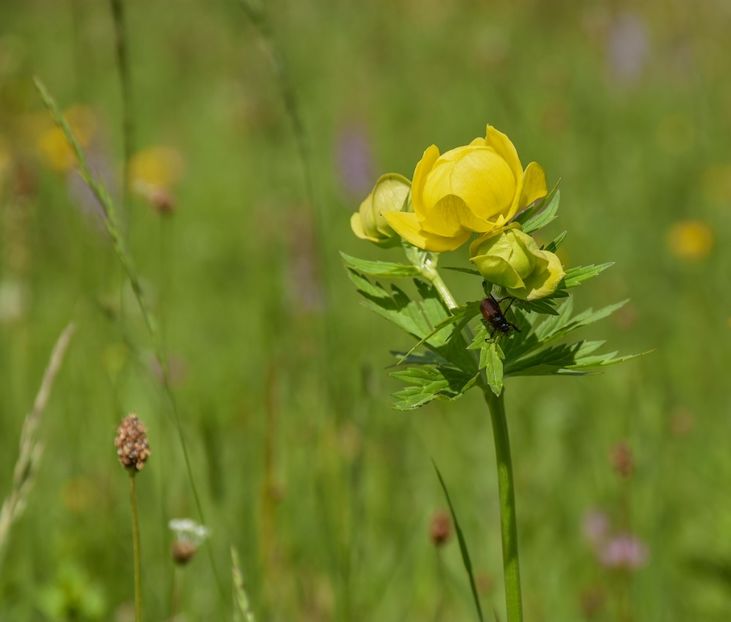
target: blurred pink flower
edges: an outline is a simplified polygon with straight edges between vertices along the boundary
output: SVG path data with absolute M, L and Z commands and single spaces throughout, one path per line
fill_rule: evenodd
M 372 149 L 366 132 L 362 126 L 357 124 L 349 124 L 340 130 L 336 139 L 336 162 L 341 183 L 347 193 L 356 198 L 364 198 L 371 188 L 374 182 Z
M 648 557 L 648 550 L 645 544 L 635 536 L 626 533 L 614 536 L 605 543 L 599 552 L 599 560 L 601 564 L 608 568 L 616 569 L 633 570 L 640 568 L 646 564 Z

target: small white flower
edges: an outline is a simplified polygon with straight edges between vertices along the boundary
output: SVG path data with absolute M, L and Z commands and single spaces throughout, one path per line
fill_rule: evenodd
M 179 519 L 173 519 L 169 521 L 169 527 L 174 534 L 177 541 L 190 543 L 198 547 L 210 534 L 210 530 L 203 525 L 196 523 L 193 519 L 181 518 Z

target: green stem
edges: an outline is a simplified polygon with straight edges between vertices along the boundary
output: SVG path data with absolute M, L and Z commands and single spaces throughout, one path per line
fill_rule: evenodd
M 504 390 L 498 398 L 488 387 L 483 374 L 480 382 L 491 416 L 497 465 L 501 529 L 507 622 L 522 622 L 522 604 L 519 563 L 513 471 L 507 422 L 504 404 Z M 409 257 L 413 264 L 418 267 L 423 277 L 431 282 L 439 294 L 447 308 L 451 310 L 459 306 L 436 269 L 435 261 L 428 259 L 418 262 Z M 469 334 L 469 329 L 465 326 L 465 331 Z
M 139 517 L 137 502 L 135 472 L 130 472 L 130 502 L 132 517 L 132 536 L 133 542 L 134 576 L 135 608 L 135 622 L 142 622 L 142 595 L 141 572 L 141 549 L 140 540 Z
M 507 421 L 504 404 L 504 390 L 498 398 L 489 389 L 485 389 L 484 393 L 491 417 L 497 464 L 501 528 L 507 622 L 522 622 L 522 606 L 515 501 L 513 473 Z
M 115 37 L 116 59 L 119 75 L 122 100 L 122 122 L 123 144 L 123 155 L 124 159 L 123 168 L 122 202 L 127 211 L 125 215 L 129 222 L 129 207 L 126 200 L 129 183 L 129 166 L 133 150 L 133 136 L 134 132 L 131 99 L 130 69 L 123 0 L 111 0 L 111 8 L 115 31 Z
M 459 306 L 450 291 L 441 277 L 435 269 L 433 269 L 433 276 L 431 276 L 430 280 L 439 294 L 445 304 L 449 310 L 453 310 Z

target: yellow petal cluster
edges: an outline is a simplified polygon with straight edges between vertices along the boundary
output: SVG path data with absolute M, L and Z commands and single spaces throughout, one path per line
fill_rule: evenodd
M 484 235 L 473 242 L 470 249 L 471 260 L 487 281 L 505 288 L 509 295 L 524 300 L 536 300 L 552 294 L 565 275 L 560 259 L 554 253 L 540 249 L 534 239 L 520 229 L 519 225 L 513 224 L 500 231 Z
M 415 168 L 411 190 L 412 212 L 394 210 L 384 213 L 385 219 L 392 229 L 406 241 L 424 250 L 439 252 L 454 250 L 466 242 L 472 233 L 486 234 L 501 229 L 522 209 L 548 193 L 543 169 L 533 161 L 524 170 L 514 146 L 508 137 L 493 127 L 488 125 L 485 138 L 477 138 L 468 145 L 457 147 L 441 155 L 435 144 L 429 147 Z
M 668 231 L 666 239 L 669 250 L 675 256 L 682 260 L 697 261 L 704 259 L 709 255 L 714 245 L 714 237 L 712 229 L 703 221 L 695 220 L 682 220 L 675 223 Z
M 68 143 L 62 130 L 55 126 L 47 126 L 40 130 L 37 140 L 37 148 L 43 158 L 51 169 L 61 172 L 66 172 L 72 169 L 76 164 L 76 157 Z M 77 105 L 71 107 L 64 112 L 64 116 L 82 148 L 88 148 L 97 129 L 97 120 L 93 111 L 85 106 Z
M 399 174 L 388 174 L 380 177 L 372 190 L 351 218 L 351 228 L 357 237 L 382 245 L 387 245 L 399 239 L 389 225 L 386 218 L 388 214 L 398 212 L 405 207 L 410 188 L 408 180 Z
M 169 190 L 181 179 L 183 170 L 183 158 L 177 150 L 164 146 L 152 146 L 139 151 L 130 159 L 129 168 L 130 181 L 133 189 L 144 195 L 150 188 Z

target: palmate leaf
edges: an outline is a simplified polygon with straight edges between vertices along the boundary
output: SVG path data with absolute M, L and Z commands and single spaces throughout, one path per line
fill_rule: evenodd
M 353 266 L 365 267 L 373 273 L 386 274 L 393 278 L 405 278 L 408 266 L 383 262 L 369 262 L 344 255 L 348 276 L 355 285 L 363 300 L 364 305 L 409 333 L 419 340 L 417 347 L 422 345 L 439 353 L 441 357 L 452 365 L 473 372 L 476 368 L 476 364 L 466 349 L 466 344 L 460 332 L 463 324 L 455 325 L 460 319 L 458 312 L 456 320 L 444 304 L 435 288 L 429 283 L 417 278 L 411 279 L 419 296 L 411 296 L 402 288 L 394 284 L 384 286 L 372 276 L 361 272 Z M 416 348 L 412 348 L 406 356 L 410 356 Z
M 419 365 L 393 371 L 389 375 L 404 382 L 407 386 L 393 394 L 395 407 L 400 410 L 411 410 L 419 407 L 436 399 L 458 399 L 470 388 L 474 385 L 478 378 L 477 372 L 471 375 L 460 369 L 446 365 Z

